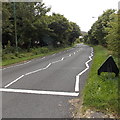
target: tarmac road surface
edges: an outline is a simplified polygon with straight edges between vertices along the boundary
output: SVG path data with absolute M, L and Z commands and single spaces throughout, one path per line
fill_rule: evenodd
M 86 78 L 88 74 L 92 59 L 93 53 L 93 49 L 90 47 L 86 45 L 82 44 L 78 44 L 77 46 L 69 50 L 64 51 L 56 54 L 51 55 L 41 58 L 33 59 L 33 60 L 7 67 L 2 69 L 2 88 L 0 88 L 0 91 L 2 91 L 2 117 L 5 118 L 70 118 L 71 116 L 71 107 L 72 107 L 68 101 L 75 98 L 79 97 L 82 90 L 85 84 Z

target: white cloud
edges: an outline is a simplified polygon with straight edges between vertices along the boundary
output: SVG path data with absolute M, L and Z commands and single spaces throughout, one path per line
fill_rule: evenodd
M 104 11 L 108 9 L 118 9 L 118 4 L 119 0 L 44 0 L 42 1 L 46 4 L 44 5 L 50 6 L 52 7 L 51 12 L 59 13 L 63 15 L 71 21 L 76 22 L 80 27 L 82 31 L 88 31 L 93 23 L 97 20 L 97 17 L 101 15 L 103 12 Z M 94 17 L 96 18 L 91 18 Z

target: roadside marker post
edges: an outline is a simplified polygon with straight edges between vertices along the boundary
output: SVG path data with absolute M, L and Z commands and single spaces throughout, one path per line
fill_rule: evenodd
M 100 73 L 103 72 L 113 72 L 117 75 L 115 75 L 116 78 L 119 74 L 119 70 L 112 56 L 110 55 L 108 58 L 102 65 L 98 70 L 98 75 L 102 74 Z

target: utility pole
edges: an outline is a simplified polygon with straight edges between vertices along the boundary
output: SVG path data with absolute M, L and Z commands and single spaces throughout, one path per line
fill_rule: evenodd
M 13 2 L 14 8 L 14 20 L 15 32 L 15 37 L 16 49 L 17 53 L 18 51 L 18 47 L 17 34 L 17 30 L 16 17 L 16 9 L 15 2 Z

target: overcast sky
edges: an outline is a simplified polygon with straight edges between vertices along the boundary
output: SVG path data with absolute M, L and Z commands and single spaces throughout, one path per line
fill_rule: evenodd
M 63 15 L 69 20 L 76 23 L 81 27 L 79 28 L 83 31 L 87 31 L 86 32 L 90 29 L 92 25 L 103 12 L 104 11 L 108 9 L 116 9 L 117 11 L 118 7 L 118 3 L 120 0 L 43 0 L 43 2 L 44 2 L 46 6 L 51 6 L 51 11 L 49 14 L 53 13 L 52 12 L 59 13 Z

